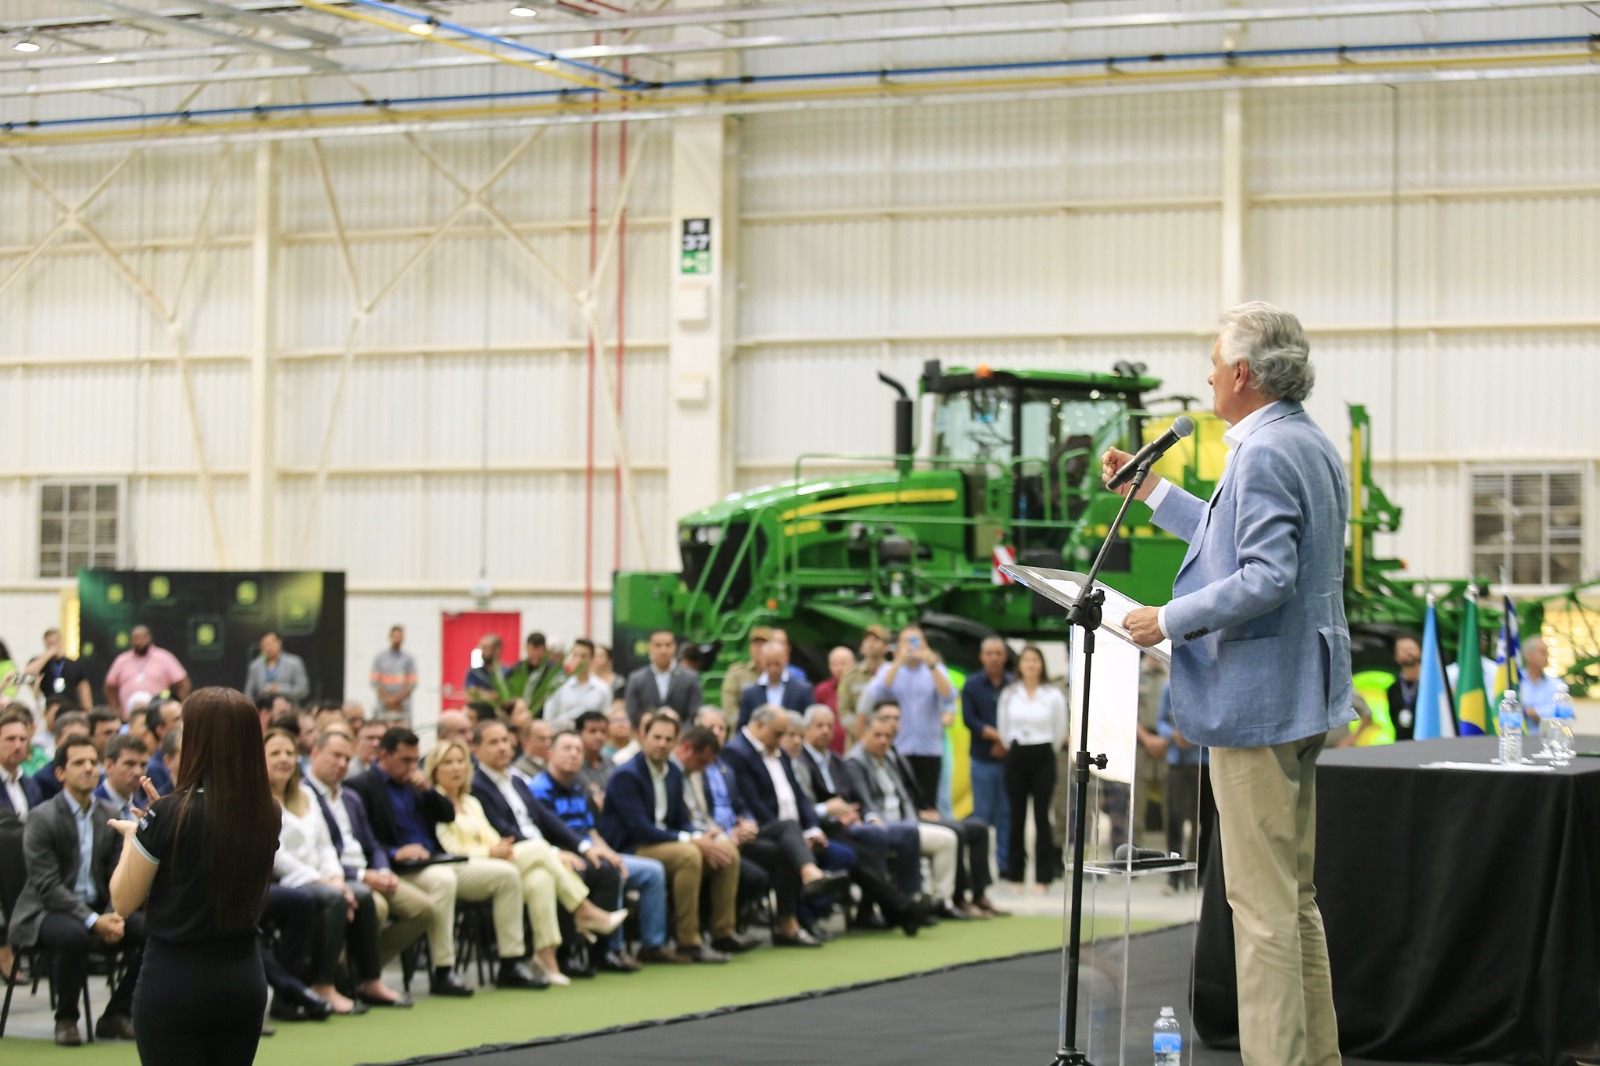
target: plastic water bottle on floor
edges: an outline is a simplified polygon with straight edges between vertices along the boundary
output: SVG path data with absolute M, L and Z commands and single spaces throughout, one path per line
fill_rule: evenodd
M 1497 719 L 1499 738 L 1498 758 L 1496 762 L 1503 765 L 1519 765 L 1522 761 L 1522 731 L 1523 717 L 1517 696 L 1509 689 L 1503 696 L 1498 708 Z
M 1161 1008 L 1160 1016 L 1155 1024 L 1153 1038 L 1154 1066 L 1181 1066 L 1182 1052 L 1182 1029 L 1171 1006 Z

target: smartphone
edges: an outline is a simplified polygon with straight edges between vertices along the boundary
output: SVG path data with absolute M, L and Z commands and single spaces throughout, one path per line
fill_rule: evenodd
M 908 638 L 908 647 L 913 650 L 919 650 L 922 646 L 922 638 L 918 636 L 912 636 Z

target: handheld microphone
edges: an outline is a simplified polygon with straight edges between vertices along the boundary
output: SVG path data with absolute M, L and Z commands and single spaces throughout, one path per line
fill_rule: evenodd
M 1155 860 L 1168 860 L 1179 857 L 1175 854 L 1171 854 L 1153 849 L 1148 849 L 1125 843 L 1117 847 L 1114 854 L 1116 862 L 1125 863 L 1129 861 L 1140 862 L 1147 862 Z
M 1147 444 L 1107 481 L 1107 488 L 1114 490 L 1128 482 L 1141 467 L 1147 467 L 1163 455 L 1180 440 L 1192 434 L 1195 427 L 1193 419 L 1187 415 L 1180 415 L 1161 436 Z

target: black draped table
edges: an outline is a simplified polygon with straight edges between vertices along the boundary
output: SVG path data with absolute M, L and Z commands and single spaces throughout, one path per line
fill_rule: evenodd
M 1489 762 L 1496 752 L 1494 738 L 1470 738 L 1327 751 L 1318 762 L 1316 885 L 1327 934 L 1342 1049 L 1351 1056 L 1398 1061 L 1556 1063 L 1561 1049 L 1594 1045 L 1600 1030 L 1600 758 L 1581 758 L 1545 774 L 1425 768 L 1431 762 Z M 1237 1006 L 1232 927 L 1219 848 L 1213 848 L 1196 947 L 1194 1022 L 1202 1039 L 1214 1046 L 1237 1046 Z M 1579 737 L 1578 750 L 1600 750 L 1600 737 Z M 1525 738 L 1526 752 L 1538 751 L 1538 739 Z

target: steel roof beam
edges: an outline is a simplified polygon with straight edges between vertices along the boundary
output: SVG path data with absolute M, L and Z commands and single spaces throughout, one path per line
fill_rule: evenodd
M 267 55 L 280 60 L 315 67 L 325 73 L 340 73 L 342 69 L 339 64 L 303 49 L 291 50 L 246 37 L 215 29 L 197 20 L 185 20 L 157 14 L 113 0 L 82 0 L 87 3 L 117 15 L 118 20 L 161 33 L 176 33 L 222 42 L 241 49 Z

